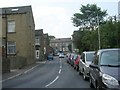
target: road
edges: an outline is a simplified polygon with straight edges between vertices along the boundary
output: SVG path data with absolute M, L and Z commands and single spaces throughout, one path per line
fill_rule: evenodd
M 37 67 L 30 71 L 22 75 L 7 81 L 3 82 L 3 88 L 91 88 L 89 87 L 89 83 L 88 81 L 84 81 L 82 77 L 82 76 L 79 75 L 77 71 L 76 72 L 72 66 L 67 63 L 66 62 L 66 58 L 61 58 L 61 59 L 57 57 L 56 58 L 55 56 L 53 61 L 46 61 L 46 63 L 40 63 Z

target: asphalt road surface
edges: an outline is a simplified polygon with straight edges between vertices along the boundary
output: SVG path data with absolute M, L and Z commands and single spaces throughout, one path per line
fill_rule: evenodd
M 54 60 L 50 61 L 46 61 L 46 63 L 40 63 L 37 67 L 30 71 L 22 75 L 12 79 L 8 80 L 2 83 L 3 87 L 4 88 L 88 88 L 90 89 L 89 85 L 89 81 L 84 81 L 82 76 L 79 75 L 77 71 L 75 71 L 73 67 L 66 62 L 66 58 L 60 58 L 56 56 L 55 58 L 54 56 Z

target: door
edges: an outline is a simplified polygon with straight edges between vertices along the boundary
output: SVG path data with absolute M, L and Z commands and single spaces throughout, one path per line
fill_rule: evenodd
M 39 59 L 39 50 L 36 50 L 36 59 Z

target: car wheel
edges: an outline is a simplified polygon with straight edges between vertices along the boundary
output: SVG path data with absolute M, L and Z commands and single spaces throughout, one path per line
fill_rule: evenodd
M 95 88 L 94 87 L 92 83 L 91 77 L 89 77 L 89 84 L 91 88 Z
M 74 68 L 76 71 L 76 66 L 74 64 Z
M 102 90 L 99 85 L 100 84 L 96 83 L 96 90 Z
M 76 69 L 77 73 L 79 71 L 79 67 L 77 65 Z
M 81 70 L 79 70 L 79 75 L 82 75 Z

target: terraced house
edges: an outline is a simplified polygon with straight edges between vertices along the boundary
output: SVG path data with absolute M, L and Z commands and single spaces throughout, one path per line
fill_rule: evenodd
M 3 40 L 2 45 L 4 48 L 5 53 L 6 51 L 6 57 L 9 58 L 10 62 L 10 69 L 21 68 L 27 65 L 31 64 L 35 62 L 35 26 L 34 19 L 32 11 L 32 7 L 30 6 L 23 6 L 19 7 L 12 7 L 2 8 L 2 38 Z M 7 64 L 2 64 L 5 65 Z

